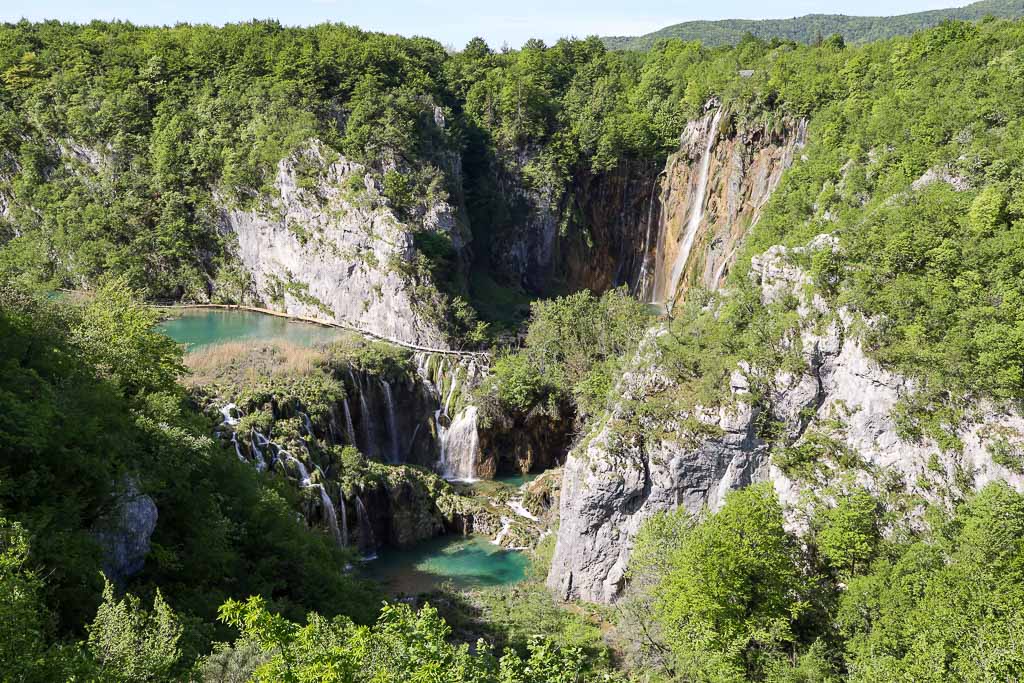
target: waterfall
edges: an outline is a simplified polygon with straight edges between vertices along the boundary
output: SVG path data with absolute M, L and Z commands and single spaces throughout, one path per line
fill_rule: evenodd
M 232 411 L 236 411 L 237 407 L 235 403 L 231 402 L 222 407 L 219 411 L 223 418 L 223 422 L 229 426 L 236 426 L 239 420 L 233 416 Z
M 238 459 L 244 463 L 248 461 L 241 452 L 240 445 L 237 439 L 237 433 L 232 431 L 231 442 L 234 446 Z
M 355 436 L 355 432 L 348 402 L 347 396 L 343 398 L 343 406 L 345 419 L 346 435 L 350 445 L 354 447 L 358 447 Z
M 302 487 L 307 487 L 310 483 L 310 475 L 304 463 L 286 450 L 280 449 L 279 453 L 283 454 L 287 461 L 292 463 L 298 470 L 300 474 Z
M 346 505 L 344 496 L 344 492 L 343 488 L 340 492 L 340 501 L 339 508 L 341 512 L 341 538 L 342 546 L 348 546 L 348 527 Z
M 360 539 L 362 546 L 361 550 L 369 549 L 369 552 L 364 559 L 375 559 L 376 555 L 375 551 L 376 547 L 376 543 L 372 527 L 369 520 L 365 507 L 360 497 L 356 494 L 355 499 L 355 505 L 357 516 L 357 522 L 360 532 Z
M 302 411 L 297 411 L 298 415 L 302 418 L 304 428 L 307 434 L 311 438 L 316 438 L 313 430 L 313 426 L 309 417 L 308 414 Z
M 268 440 L 253 427 L 250 434 L 251 438 L 253 452 L 257 456 L 255 465 L 258 472 L 266 471 L 268 463 L 261 446 L 269 445 Z
M 369 407 L 366 400 L 365 393 L 360 382 L 356 384 L 359 395 L 362 428 L 364 436 L 364 454 L 371 456 L 375 451 L 374 446 L 373 433 Z
M 703 217 L 705 199 L 713 147 L 716 140 L 722 109 L 718 108 L 713 116 L 706 134 L 705 148 L 701 158 L 697 181 L 691 203 L 691 209 L 682 244 L 673 265 L 669 287 L 664 293 L 666 306 L 670 306 L 675 297 L 679 282 L 682 276 Z
M 381 379 L 381 384 L 387 406 L 386 419 L 389 435 L 391 455 L 390 462 L 394 464 L 400 462 L 399 451 L 399 445 L 391 387 L 387 381 Z
M 440 469 L 443 477 L 450 480 L 475 481 L 475 469 L 479 448 L 479 438 L 477 430 L 477 406 L 468 406 L 454 418 L 446 431 L 440 432 L 440 420 L 438 420 L 441 449 Z
M 458 388 L 460 375 L 458 371 L 458 366 L 452 375 L 452 382 L 447 397 L 444 401 L 443 409 L 445 414 L 449 415 L 451 401 Z
M 646 294 L 650 255 L 650 244 L 652 229 L 652 222 L 654 215 L 655 195 L 659 185 L 660 173 L 652 184 L 651 193 L 648 206 L 648 212 L 646 224 L 646 231 L 641 263 L 641 267 L 637 282 L 636 294 L 639 299 L 643 301 L 647 300 Z M 658 215 L 660 221 L 660 207 Z
M 338 524 L 335 508 L 333 503 L 323 484 L 318 484 L 321 500 L 327 521 L 333 537 L 336 543 L 340 546 L 345 546 Z

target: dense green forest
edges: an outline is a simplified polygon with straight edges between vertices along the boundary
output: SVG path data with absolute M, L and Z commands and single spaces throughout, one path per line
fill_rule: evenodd
M 748 278 L 750 259 L 772 245 L 800 246 L 827 232 L 839 246 L 804 258 L 815 294 L 879 324 L 860 330 L 871 356 L 919 382 L 899 419 L 908 440 L 929 436 L 955 452 L 955 426 L 980 401 L 1011 403 L 1024 398 L 1024 23 L 987 20 L 947 23 L 916 35 L 855 46 L 834 35 L 814 45 L 746 36 L 731 48 L 669 39 L 645 53 L 608 51 L 596 37 L 497 53 L 478 38 L 453 55 L 433 41 L 380 35 L 334 24 L 298 30 L 267 22 L 215 27 L 140 28 L 125 24 L 22 23 L 0 27 L 0 645 L 0 680 L 237 681 L 774 681 L 1019 680 L 1024 672 L 1024 497 L 1001 482 L 930 504 L 902 491 L 868 489 L 840 475 L 808 501 L 805 527 L 793 530 L 768 485 L 734 492 L 717 513 L 655 515 L 642 529 L 628 573 L 630 591 L 613 607 L 562 609 L 538 585 L 547 569 L 542 543 L 530 583 L 473 598 L 441 592 L 428 604 L 384 604 L 380 587 L 343 568 L 358 559 L 295 518 L 300 494 L 280 477 L 260 474 L 211 437 L 214 425 L 185 386 L 182 350 L 154 330 L 153 298 L 229 302 L 235 269 L 216 217 L 219 204 L 257 204 L 277 162 L 311 138 L 367 166 L 414 227 L 431 193 L 462 198 L 477 243 L 518 228 L 518 206 L 501 190 L 513 169 L 533 191 L 562 202 L 578 173 L 600 174 L 629 159 L 659 162 L 678 147 L 680 131 L 714 98 L 727 109 L 726 131 L 754 121 L 771 126 L 787 115 L 810 117 L 810 140 L 749 235 L 725 293 L 696 292 L 657 340 L 680 383 L 665 403 L 713 405 L 736 362 L 746 359 L 769 375 L 795 361 L 795 349 L 778 343 L 796 328 L 795 301 L 765 307 Z M 623 289 L 534 302 L 522 345 L 500 352 L 475 397 L 484 413 L 571 414 L 584 425 L 598 420 L 652 319 Z M 144 568 L 128 581 L 105 581 L 97 532 L 135 488 L 154 498 L 160 511 Z M 418 277 L 444 288 L 447 306 L 483 306 L 448 244 L 420 236 Z M 95 296 L 75 306 L 47 295 L 56 288 L 91 289 Z M 784 454 L 792 471 L 814 469 L 814 448 Z M 638 430 L 667 406 L 635 405 Z M 995 456 L 1021 472 L 1024 457 L 1008 445 Z M 466 312 L 452 334 L 476 330 Z M 461 159 L 462 181 L 452 173 L 452 154 Z M 82 173 L 95 151 L 99 171 Z M 953 181 L 917 182 L 931 172 Z
M 826 37 L 839 34 L 849 43 L 865 43 L 914 33 L 949 20 L 977 21 L 987 16 L 999 18 L 1014 19 L 1024 16 L 1024 6 L 1017 0 L 983 0 L 961 7 L 933 10 L 894 16 L 860 16 L 813 14 L 787 19 L 765 19 L 757 20 L 729 19 L 714 21 L 693 21 L 670 25 L 653 32 L 635 37 L 625 36 L 603 37 L 602 42 L 611 50 L 649 50 L 657 41 L 666 39 L 697 40 L 708 46 L 736 45 L 748 34 L 763 40 L 790 40 L 802 43 L 819 42 Z

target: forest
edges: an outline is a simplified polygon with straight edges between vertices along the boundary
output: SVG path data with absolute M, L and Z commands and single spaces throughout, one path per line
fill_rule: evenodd
M 756 425 L 776 465 L 802 487 L 796 524 L 769 481 L 728 492 L 718 509 L 660 511 L 644 520 L 634 540 L 622 596 L 610 604 L 562 603 L 545 588 L 555 536 L 537 542 L 526 581 L 470 595 L 445 589 L 399 601 L 358 571 L 359 554 L 302 517 L 307 495 L 280 472 L 259 472 L 221 438 L 181 346 L 157 331 L 159 302 L 238 304 L 242 275 L 221 211 L 262 206 L 279 162 L 314 138 L 332 155 L 357 162 L 411 232 L 409 261 L 395 268 L 440 323 L 452 348 L 485 350 L 493 362 L 465 400 L 479 407 L 480 426 L 546 420 L 571 434 L 573 452 L 587 453 L 587 433 L 624 409 L 615 439 L 643 443 L 658 438 L 675 415 L 728 405 L 731 374 L 746 366 L 751 405 L 768 403 L 777 374 L 801 370 L 801 300 L 763 301 L 752 263 L 773 246 L 797 249 L 827 235 L 837 248 L 793 253 L 808 275 L 803 295 L 823 302 L 813 324 L 822 329 L 850 313 L 850 331 L 875 363 L 914 382 L 893 416 L 905 442 L 936 444 L 931 471 L 941 470 L 938 456 L 965 452 L 962 426 L 984 414 L 1017 410 L 1024 387 L 1024 22 L 991 18 L 947 22 L 909 36 L 743 37 L 734 45 L 669 38 L 643 52 L 610 50 L 596 37 L 496 51 L 479 38 L 451 53 L 436 41 L 365 32 L 339 23 L 292 29 L 274 21 L 151 29 L 124 23 L 16 23 L 0 31 L 0 681 L 428 681 L 521 683 L 596 681 L 1010 681 L 1024 678 L 1024 496 L 1008 481 L 972 482 L 966 464 L 946 490 L 935 490 L 924 471 L 914 491 L 883 477 L 867 485 L 855 472 L 859 454 L 824 434 L 789 443 L 771 416 Z M 689 122 L 706 114 L 709 102 L 726 110 L 722 134 L 808 119 L 808 142 L 746 235 L 723 290 L 694 289 L 671 316 L 657 315 L 625 286 L 599 292 L 534 289 L 497 271 L 507 237 L 523 231 L 524 193 L 564 209 L 561 232 L 586 231 L 573 212 L 579 178 L 597 178 L 629 163 L 663 165 Z M 159 510 L 145 562 L 128 577 L 111 572 L 101 542 L 121 501 L 143 491 Z M 337 346 L 311 362 L 327 377 L 338 357 L 381 378 L 411 363 L 399 348 Z M 671 381 L 655 397 L 627 395 L 620 388 L 653 344 Z M 429 227 L 430 206 L 440 197 L 456 206 L 469 251 Z M 347 446 L 316 455 L 348 481 L 365 476 L 371 456 Z M 991 438 L 990 458 L 1007 472 L 1024 475 L 1024 446 L 1000 432 Z M 347 389 L 287 379 L 267 390 L 277 403 L 299 386 L 304 406 Z

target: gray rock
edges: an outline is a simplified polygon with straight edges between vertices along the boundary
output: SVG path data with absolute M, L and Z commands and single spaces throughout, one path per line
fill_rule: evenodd
M 413 282 L 401 271 L 414 257 L 412 228 L 399 220 L 364 167 L 341 156 L 330 162 L 322 145 L 316 141 L 278 164 L 272 200 L 257 211 L 224 206 L 221 213 L 222 230 L 237 237 L 236 257 L 251 276 L 254 290 L 251 294 L 256 301 L 286 313 L 346 323 L 389 339 L 436 348 L 446 348 L 446 341 L 435 323 L 427 319 L 416 305 Z M 449 233 L 457 247 L 463 244 L 452 206 L 440 201 L 431 206 L 423 220 L 427 229 Z M 299 179 L 302 166 L 319 169 L 313 186 Z M 354 178 L 362 178 L 362 184 L 356 188 Z
M 113 512 L 97 524 L 94 533 L 103 551 L 103 571 L 114 584 L 123 585 L 126 579 L 141 571 L 150 550 L 150 539 L 156 527 L 158 516 L 157 506 L 150 496 L 140 493 L 135 482 L 129 480 L 123 493 L 119 495 Z
M 757 370 L 741 363 L 730 379 L 731 403 L 717 410 L 696 408 L 690 416 L 711 428 L 711 435 L 692 439 L 679 430 L 685 414 L 645 431 L 671 435 L 645 442 L 641 436 L 623 437 L 617 428 L 627 416 L 623 404 L 616 406 L 569 457 L 564 470 L 560 508 L 561 525 L 547 585 L 562 598 L 612 602 L 621 591 L 634 539 L 643 522 L 654 513 L 681 507 L 697 516 L 704 508 L 717 509 L 729 491 L 757 481 L 770 480 L 790 513 L 789 526 L 798 529 L 801 521 L 794 513 L 803 484 L 792 481 L 770 461 L 768 444 L 757 436 L 756 426 L 759 410 L 770 410 L 772 419 L 781 421 L 788 443 L 798 443 L 810 424 L 841 417 L 846 427 L 831 436 L 845 443 L 865 464 L 857 475 L 865 486 L 877 486 L 873 473 L 896 474 L 906 489 L 928 498 L 937 495 L 931 487 L 919 488 L 919 481 L 938 476 L 947 482 L 954 481 L 958 470 L 972 475 L 975 487 L 1000 479 L 1024 491 L 1024 478 L 994 462 L 987 446 L 994 432 L 1020 445 L 1024 440 L 1024 418 L 1016 412 L 982 404 L 958 434 L 964 445 L 960 453 L 942 452 L 933 442 L 909 443 L 899 437 L 893 413 L 899 398 L 914 390 L 913 382 L 881 367 L 864 353 L 859 341 L 847 332 L 854 318 L 843 310 L 822 330 L 808 322 L 800 337 L 806 368 L 802 373 L 778 373 L 764 405 L 757 406 L 745 401 L 750 373 Z M 807 275 L 789 261 L 787 249 L 776 246 L 752 262 L 752 277 L 758 280 L 765 303 L 791 294 L 805 299 L 799 310 L 809 322 L 811 310 L 827 311 L 823 300 L 806 301 Z M 651 388 L 671 382 L 662 367 L 653 335 L 642 347 L 633 372 L 625 374 L 619 391 L 627 398 L 641 398 Z M 835 239 L 826 236 L 816 239 L 807 249 L 834 248 Z

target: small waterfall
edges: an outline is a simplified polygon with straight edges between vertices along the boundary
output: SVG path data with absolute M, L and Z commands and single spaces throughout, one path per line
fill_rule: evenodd
M 328 525 L 336 542 L 340 546 L 346 545 L 341 532 L 339 529 L 335 508 L 333 503 L 323 484 L 318 484 L 321 500 Z
M 343 403 L 342 403 L 344 411 L 346 434 L 349 444 L 355 447 L 359 447 L 356 441 L 355 433 L 350 408 L 346 397 L 343 398 Z
M 690 213 L 682 244 L 674 262 L 668 289 L 664 293 L 666 307 L 670 308 L 674 300 L 679 283 L 685 269 L 693 245 L 703 217 L 707 186 L 713 147 L 717 137 L 719 121 L 723 110 L 719 108 L 713 116 L 706 134 L 705 148 L 701 158 L 697 181 L 691 203 Z
M 304 428 L 307 434 L 311 438 L 315 438 L 315 434 L 313 430 L 313 426 L 309 417 L 307 413 L 303 411 L 297 411 L 298 415 L 302 418 Z
M 310 475 L 304 463 L 289 452 L 282 449 L 278 452 L 283 455 L 287 461 L 293 464 L 300 473 L 302 487 L 306 487 L 310 485 Z
M 268 464 L 263 448 L 271 444 L 270 442 L 254 428 L 250 432 L 252 447 L 255 455 L 257 456 L 255 465 L 258 472 L 262 472 L 267 470 Z
M 449 427 L 440 437 L 441 447 L 441 459 L 439 464 L 443 477 L 450 480 L 475 481 L 475 470 L 479 447 L 479 438 L 477 430 L 477 406 L 468 406 L 454 418 Z
M 231 442 L 233 445 L 236 452 L 237 458 L 242 462 L 246 464 L 247 460 L 244 456 L 241 451 L 240 445 L 237 439 L 237 433 L 232 431 Z
M 360 532 L 361 549 L 365 552 L 368 548 L 369 552 L 364 559 L 376 559 L 376 543 L 372 527 L 364 505 L 360 497 L 356 494 L 355 499 L 355 507 L 357 515 L 357 522 Z
M 219 411 L 223 418 L 223 422 L 229 426 L 234 426 L 238 424 L 238 419 L 234 417 L 233 412 L 237 411 L 237 407 L 235 403 L 231 402 L 222 407 Z
M 344 490 L 340 490 L 340 501 L 339 508 L 341 512 L 341 536 L 342 546 L 347 546 L 349 541 L 348 527 L 346 506 L 344 494 Z
M 399 451 L 399 445 L 391 387 L 387 381 L 381 379 L 381 384 L 387 406 L 386 419 L 390 443 L 390 463 L 396 463 L 400 462 Z

